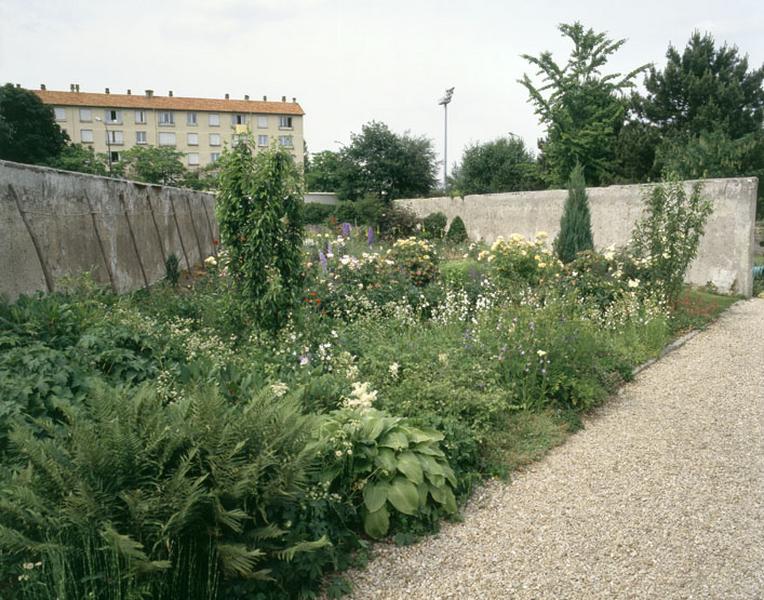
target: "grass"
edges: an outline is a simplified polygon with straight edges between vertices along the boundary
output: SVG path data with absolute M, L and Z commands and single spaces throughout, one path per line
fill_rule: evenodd
M 677 336 L 693 329 L 702 329 L 715 320 L 723 312 L 740 299 L 738 296 L 722 295 L 695 288 L 687 287 L 679 298 L 675 313 L 672 318 L 672 332 Z

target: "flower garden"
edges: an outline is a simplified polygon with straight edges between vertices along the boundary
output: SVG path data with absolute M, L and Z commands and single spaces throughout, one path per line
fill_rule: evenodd
M 61 292 L 0 305 L 0 595 L 21 598 L 308 598 L 322 588 L 332 598 L 349 591 L 340 571 L 369 559 L 374 539 L 407 543 L 438 528 L 439 521 L 458 517 L 459 506 L 485 477 L 502 476 L 537 458 L 580 426 L 581 414 L 602 402 L 644 361 L 657 355 L 677 331 L 711 318 L 733 300 L 685 290 L 675 299 L 655 272 L 668 273 L 679 249 L 642 246 L 580 253 L 566 265 L 557 260 L 543 232 L 530 240 L 516 234 L 489 245 L 456 239 L 425 221 L 397 234 L 345 223 L 314 227 L 297 248 L 299 290 L 286 314 L 275 304 L 285 288 L 269 270 L 260 305 L 248 305 L 237 277 L 248 248 L 228 244 L 194 276 L 119 298 L 81 278 Z M 270 327 L 272 314 L 286 315 L 278 327 Z M 260 245 L 258 260 L 269 251 Z

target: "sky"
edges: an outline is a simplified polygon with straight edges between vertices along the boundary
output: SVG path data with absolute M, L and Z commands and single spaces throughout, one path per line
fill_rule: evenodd
M 626 72 L 648 62 L 663 66 L 669 42 L 682 49 L 693 30 L 710 31 L 718 41 L 737 46 L 756 68 L 764 63 L 764 2 L 741 0 L 548 1 L 479 0 L 451 2 L 444 0 L 177 0 L 114 2 L 106 0 L 0 0 L 0 82 L 9 81 L 30 88 L 69 90 L 69 83 L 79 83 L 82 91 L 102 91 L 108 86 L 113 93 L 150 89 L 164 96 L 170 89 L 178 96 L 231 98 L 296 97 L 305 111 L 304 134 L 310 151 L 337 150 L 369 120 L 383 121 L 395 131 L 430 137 L 441 161 L 444 155 L 443 108 L 437 104 L 447 87 L 456 87 L 448 115 L 448 158 L 449 170 L 467 145 L 517 133 L 533 148 L 543 132 L 519 78 L 535 72 L 521 56 L 549 50 L 563 63 L 571 50 L 556 26 L 578 21 L 615 39 L 628 39 L 608 65 L 611 72 Z

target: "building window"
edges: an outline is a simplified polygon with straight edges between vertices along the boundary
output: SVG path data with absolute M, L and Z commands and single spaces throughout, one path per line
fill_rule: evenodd
M 136 111 L 135 112 L 135 123 L 138 124 L 146 124 L 147 120 L 146 111 L 140 110 Z
M 79 117 L 81 122 L 91 122 L 92 120 L 92 113 L 91 109 L 87 108 L 82 108 L 80 109 L 79 110 Z
M 121 111 L 112 109 L 107 109 L 105 112 L 105 122 L 111 124 L 122 124 L 122 116 Z
M 94 140 L 93 131 L 92 129 L 81 129 L 80 132 L 81 142 L 86 143 L 93 143 Z
M 280 116 L 279 119 L 279 128 L 282 129 L 292 129 L 292 117 L 290 116 Z
M 199 154 L 197 153 L 189 153 L 188 156 L 188 165 L 191 166 L 198 166 L 199 164 Z
M 212 146 L 220 146 L 221 144 L 221 138 L 220 134 L 214 133 L 209 135 L 209 145 Z
M 124 142 L 123 131 L 109 130 L 106 132 L 107 140 L 107 145 L 122 145 Z
M 147 144 L 147 133 L 144 131 L 137 131 L 136 134 L 136 144 L 144 145 Z
M 188 112 L 187 115 L 187 125 L 197 126 L 197 113 L 195 112 Z
M 120 154 L 116 151 L 112 151 L 111 153 L 110 151 L 111 162 L 114 163 L 119 162 L 120 158 Z
M 263 146 L 268 146 L 268 135 L 258 135 L 258 146 L 264 147 Z
M 66 113 L 65 108 L 59 107 L 54 107 L 54 113 L 56 122 L 57 121 L 65 121 L 66 119 Z
M 211 162 L 215 162 L 219 160 L 220 158 L 220 153 L 216 152 L 214 152 L 210 154 L 210 156 Z
M 247 137 L 243 134 L 232 134 L 231 141 L 232 139 L 232 145 L 235 146 L 241 142 Z
M 244 114 L 233 114 L 231 117 L 232 121 L 232 125 L 242 125 L 246 124 L 246 115 Z
M 208 120 L 209 126 L 216 127 L 220 125 L 220 118 L 219 114 L 215 113 L 212 113 L 208 115 Z
M 168 132 L 160 132 L 158 136 L 158 142 L 160 146 L 176 146 L 176 134 Z
M 164 111 L 159 113 L 159 125 L 174 125 L 174 113 L 170 111 Z
M 257 127 L 260 128 L 267 128 L 268 126 L 268 117 L 266 116 L 258 116 L 257 119 Z
M 187 136 L 187 145 L 192 146 L 197 146 L 198 144 L 198 134 L 196 133 L 188 133 Z
M 282 147 L 286 147 L 290 148 L 293 147 L 293 140 L 292 136 L 279 136 L 279 142 Z

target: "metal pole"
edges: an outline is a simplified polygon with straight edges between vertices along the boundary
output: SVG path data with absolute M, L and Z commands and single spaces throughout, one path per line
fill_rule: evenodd
M 445 103 L 444 106 L 444 190 L 446 193 L 448 189 L 447 170 L 447 113 L 448 103 Z

